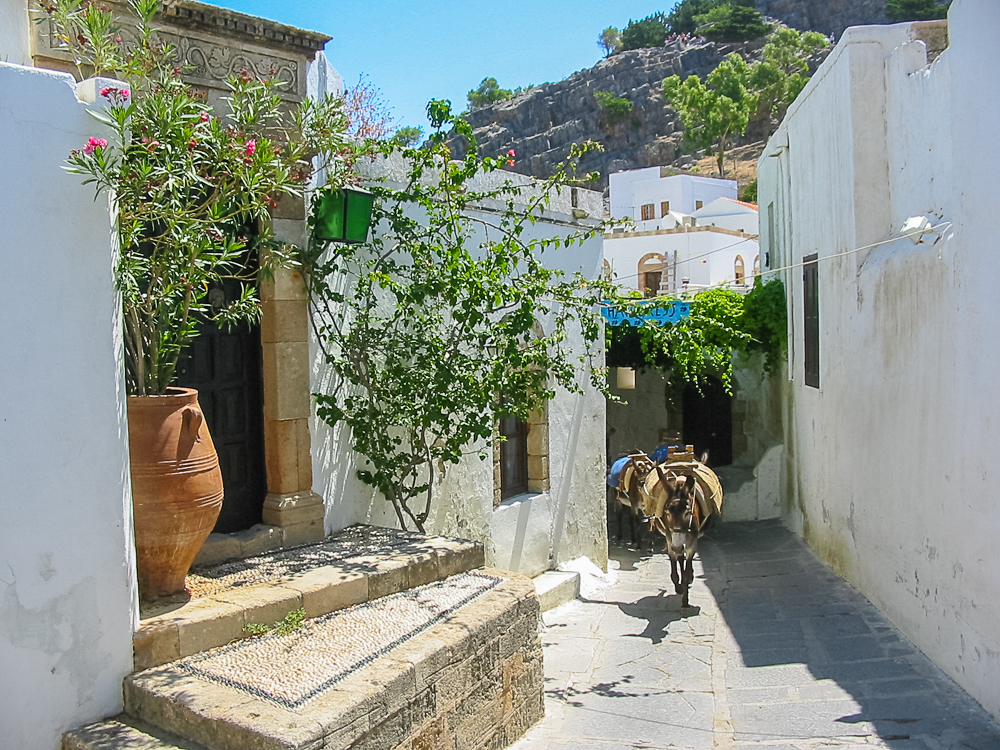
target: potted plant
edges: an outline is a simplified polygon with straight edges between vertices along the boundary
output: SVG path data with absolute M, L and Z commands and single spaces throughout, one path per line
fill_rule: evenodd
M 113 198 L 119 251 L 114 270 L 123 305 L 125 361 L 139 587 L 145 597 L 182 591 L 187 570 L 218 517 L 223 493 L 218 461 L 195 391 L 173 387 L 179 359 L 206 320 L 226 327 L 259 319 L 258 281 L 291 256 L 268 233 L 269 210 L 285 195 L 301 194 L 318 153 L 325 156 L 324 168 L 335 186 L 346 181 L 355 152 L 345 138 L 346 121 L 340 100 L 307 101 L 289 114 L 277 93 L 278 83 L 245 71 L 229 81 L 228 112 L 217 113 L 182 80 L 183 66 L 170 46 L 161 42 L 152 26 L 160 0 L 129 0 L 137 21 L 136 30 L 123 34 L 108 11 L 76 0 L 43 0 L 41 6 L 74 56 L 82 75 L 110 75 L 123 83 L 100 89 L 109 106 L 96 116 L 110 128 L 113 138 L 93 138 L 69 156 L 69 169 Z M 221 306 L 210 304 L 210 290 L 234 279 L 243 290 L 238 298 Z

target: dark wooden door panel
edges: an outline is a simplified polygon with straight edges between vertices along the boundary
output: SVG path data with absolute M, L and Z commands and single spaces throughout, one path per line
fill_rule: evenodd
M 224 482 L 224 503 L 214 531 L 224 533 L 243 530 L 261 522 L 263 502 L 266 495 L 266 475 L 264 459 L 262 359 L 259 327 L 246 325 L 230 330 L 211 324 L 203 324 L 200 335 L 193 343 L 181 364 L 178 385 L 198 389 L 200 403 L 218 453 Z

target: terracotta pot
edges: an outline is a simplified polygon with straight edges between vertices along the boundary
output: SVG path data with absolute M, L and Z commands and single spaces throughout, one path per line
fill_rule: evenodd
M 197 390 L 170 387 L 166 396 L 128 396 L 129 438 L 139 592 L 144 598 L 183 592 L 188 569 L 216 522 L 223 502 L 223 484 L 217 454 L 199 405 Z

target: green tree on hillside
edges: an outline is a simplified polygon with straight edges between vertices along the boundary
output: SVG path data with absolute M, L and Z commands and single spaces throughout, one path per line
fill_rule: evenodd
M 633 115 L 634 104 L 625 98 L 615 96 L 612 92 L 604 91 L 597 91 L 594 95 L 602 114 L 609 135 L 614 128 L 630 119 Z
M 886 9 L 887 15 L 891 21 L 900 22 L 919 20 L 932 20 L 946 18 L 950 1 L 941 3 L 936 0 L 887 0 Z
M 701 32 L 708 40 L 720 42 L 742 42 L 762 38 L 771 31 L 772 26 L 764 23 L 759 13 L 752 8 L 733 5 L 721 5 L 695 18 L 698 27 L 709 26 Z
M 678 112 L 685 127 L 685 141 L 693 147 L 715 148 L 720 176 L 725 177 L 724 159 L 728 140 L 732 136 L 745 134 L 751 113 L 756 111 L 759 96 L 747 87 L 750 73 L 749 67 L 744 59 L 736 54 L 731 54 L 708 75 L 705 82 L 695 75 L 690 75 L 683 81 L 676 75 L 666 78 L 663 83 L 664 100 Z
M 696 18 L 707 14 L 717 8 L 733 6 L 751 8 L 755 7 L 754 0 L 680 0 L 667 17 L 667 24 L 671 33 L 695 33 L 699 25 L 704 22 Z
M 779 28 L 770 37 L 762 52 L 762 60 L 750 66 L 747 87 L 759 95 L 757 111 L 750 116 L 753 121 L 768 119 L 774 114 L 780 122 L 791 104 L 806 85 L 809 71 L 808 58 L 829 44 L 824 36 L 817 32 L 802 32 L 788 28 Z
M 418 145 L 423 136 L 423 128 L 419 126 L 401 126 L 396 131 L 391 140 L 400 146 L 406 148 L 412 148 Z
M 494 103 L 512 98 L 514 96 L 514 92 L 510 90 L 500 88 L 496 79 L 492 77 L 486 77 L 476 89 L 469 91 L 467 97 L 470 108 L 480 108 Z
M 621 33 L 616 27 L 608 27 L 601 32 L 598 39 L 598 45 L 604 52 L 604 56 L 608 57 L 620 51 L 622 47 Z
M 666 40 L 668 27 L 667 18 L 663 13 L 658 12 L 638 21 L 631 20 L 621 34 L 622 46 L 624 50 L 633 50 L 643 48 L 651 48 L 662 47 Z

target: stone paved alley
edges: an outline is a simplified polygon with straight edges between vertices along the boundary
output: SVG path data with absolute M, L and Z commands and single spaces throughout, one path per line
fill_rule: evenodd
M 707 532 L 700 545 L 690 609 L 682 613 L 669 580 L 669 560 L 664 553 L 642 554 L 613 546 L 611 556 L 619 562 L 615 584 L 544 614 L 543 633 L 547 697 L 545 719 L 513 747 L 517 750 L 577 748 L 749 748 L 756 750 L 887 747 L 902 750 L 1000 749 L 1000 724 L 906 640 L 868 601 L 823 564 L 778 521 L 722 524 Z

